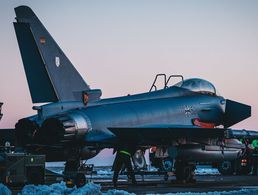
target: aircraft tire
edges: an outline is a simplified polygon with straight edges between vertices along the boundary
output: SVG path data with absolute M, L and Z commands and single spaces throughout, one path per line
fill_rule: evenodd
M 176 169 L 175 174 L 176 172 L 176 177 L 177 181 L 179 181 L 185 183 L 189 183 L 195 180 L 193 179 L 194 173 L 194 166 L 187 163 L 188 162 L 178 161 L 180 162 L 176 162 Z
M 79 188 L 85 185 L 86 183 L 86 178 L 84 174 L 82 173 L 77 173 L 76 177 L 75 178 L 75 184 L 77 188 Z
M 138 170 L 142 170 L 146 168 L 147 165 L 146 164 L 145 155 L 144 157 L 144 152 L 141 150 L 137 150 L 133 156 L 132 159 L 134 167 L 134 169 Z
M 234 161 L 224 161 L 220 163 L 218 167 L 218 171 L 223 175 L 233 175 L 234 171 L 234 166 L 235 168 L 234 163 Z
M 79 160 L 73 159 L 71 160 L 67 160 L 65 164 L 65 168 L 64 170 L 65 174 L 67 172 L 76 172 L 77 171 L 79 166 L 80 166 L 80 164 Z
M 173 168 L 173 159 L 169 158 L 164 158 L 162 161 L 162 169 L 167 172 L 171 172 Z
M 162 171 L 162 166 L 163 168 L 162 163 L 162 159 L 160 158 L 155 157 L 155 153 L 150 153 L 149 156 L 150 161 L 151 165 L 152 166 L 156 168 L 160 171 Z

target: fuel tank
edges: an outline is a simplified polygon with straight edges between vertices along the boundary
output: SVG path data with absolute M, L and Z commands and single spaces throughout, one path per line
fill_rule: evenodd
M 184 145 L 186 146 L 182 146 L 178 147 L 177 152 L 176 158 L 179 159 L 183 159 L 190 162 L 217 162 L 227 160 L 234 160 L 240 156 L 241 154 L 241 149 L 226 148 L 225 147 L 223 151 L 220 146 L 210 146 L 192 145 Z

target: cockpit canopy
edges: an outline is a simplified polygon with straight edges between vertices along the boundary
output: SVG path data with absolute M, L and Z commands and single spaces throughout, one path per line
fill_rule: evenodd
M 190 79 L 184 80 L 174 85 L 175 86 L 190 90 L 191 91 L 205 94 L 216 95 L 216 89 L 213 84 L 208 81 L 202 79 L 196 78 L 192 78 L 194 79 Z

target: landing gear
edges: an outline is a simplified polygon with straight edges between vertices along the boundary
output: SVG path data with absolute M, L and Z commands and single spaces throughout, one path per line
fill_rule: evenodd
M 173 159 L 172 159 L 168 157 L 166 159 L 165 157 L 162 161 L 162 169 L 167 172 L 172 172 L 173 168 Z
M 250 159 L 237 159 L 239 160 L 231 161 L 224 161 L 219 164 L 218 167 L 219 172 L 223 175 L 234 175 L 232 174 L 241 175 L 247 175 L 251 172 L 252 168 L 251 162 Z
M 219 172 L 223 175 L 233 175 L 234 169 L 234 162 L 232 161 L 224 161 L 220 163 L 218 167 Z
M 193 164 L 188 163 L 188 162 L 177 160 L 175 164 L 175 167 L 176 171 L 175 169 L 176 178 L 178 182 L 187 183 L 191 183 L 195 182 L 194 177 L 193 179 L 194 175 L 195 165 Z
M 165 171 L 164 178 L 165 181 L 168 181 L 169 175 L 169 173 L 173 171 L 174 162 L 172 158 L 168 157 L 167 157 L 163 159 L 162 160 L 162 170 Z
M 144 154 L 144 151 L 140 150 L 137 150 L 133 156 L 132 159 L 135 171 L 136 170 L 142 170 L 146 169 L 147 166 Z
M 80 160 L 74 159 L 71 159 L 67 160 L 65 164 L 64 173 L 74 172 L 78 171 L 78 169 L 80 165 Z
M 84 174 L 82 173 L 77 173 L 75 179 L 75 184 L 77 187 L 78 188 L 84 186 L 86 183 L 86 178 Z
M 80 171 L 80 160 L 76 159 L 70 159 L 65 163 L 64 176 L 65 174 L 65 179 L 67 187 L 73 187 L 75 184 L 78 189 L 86 184 L 86 180 L 85 173 L 81 172 Z

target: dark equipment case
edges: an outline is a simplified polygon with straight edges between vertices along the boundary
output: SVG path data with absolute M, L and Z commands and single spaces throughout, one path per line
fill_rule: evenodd
M 8 147 L 3 147 L 1 152 L 0 153 L 0 182 L 8 185 L 27 184 L 43 184 L 45 181 L 45 155 L 37 155 L 29 154 L 22 152 L 18 152 L 12 151 L 10 146 Z

